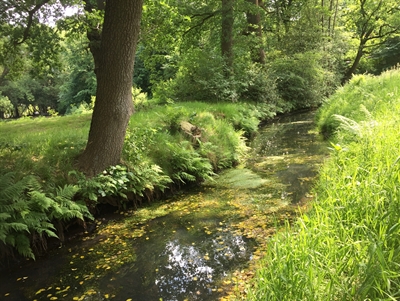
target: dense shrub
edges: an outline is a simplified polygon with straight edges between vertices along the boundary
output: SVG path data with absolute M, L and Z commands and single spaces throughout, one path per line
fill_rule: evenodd
M 155 89 L 154 97 L 172 101 L 204 101 L 208 102 L 225 101 L 235 102 L 241 100 L 246 100 L 277 105 L 281 105 L 279 96 L 276 91 L 276 85 L 270 74 L 260 64 L 238 62 L 234 67 L 233 72 L 227 70 L 223 58 L 218 54 L 212 51 L 210 53 L 200 49 L 192 49 L 187 53 L 179 64 L 179 68 L 175 78 L 168 81 L 159 83 Z
M 285 102 L 293 109 L 316 107 L 321 104 L 322 100 L 335 90 L 337 84 L 334 73 L 324 69 L 321 63 L 321 54 L 317 53 L 307 52 L 305 53 L 299 53 L 289 56 L 278 58 L 272 62 L 271 67 L 276 77 L 276 81 L 278 92 Z

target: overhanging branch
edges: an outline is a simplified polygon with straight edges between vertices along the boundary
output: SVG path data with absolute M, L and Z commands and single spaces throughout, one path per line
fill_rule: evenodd
M 41 2 L 36 4 L 31 10 L 27 11 L 28 15 L 27 24 L 24 30 L 22 38 L 18 41 L 14 41 L 14 47 L 23 43 L 27 40 L 29 36 L 29 32 L 32 26 L 33 22 L 34 15 L 36 14 L 38 10 L 46 4 L 50 2 L 50 0 L 44 0 Z

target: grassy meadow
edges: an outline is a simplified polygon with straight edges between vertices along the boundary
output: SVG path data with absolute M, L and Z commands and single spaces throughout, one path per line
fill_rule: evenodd
M 248 293 L 248 300 L 390 300 L 400 300 L 400 108 L 400 70 L 391 70 L 377 77 L 362 75 L 356 76 L 345 86 L 340 89 L 320 108 L 318 116 L 318 127 L 332 142 L 331 157 L 320 171 L 319 179 L 314 189 L 316 197 L 311 210 L 303 214 L 294 225 L 289 225 L 269 241 L 265 256 L 262 261 L 254 282 Z

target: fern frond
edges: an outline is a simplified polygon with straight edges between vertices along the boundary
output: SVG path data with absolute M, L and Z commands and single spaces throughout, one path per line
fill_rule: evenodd
M 15 247 L 19 254 L 20 254 L 25 257 L 34 259 L 35 257 L 30 246 L 30 239 L 26 236 L 22 234 L 18 234 L 15 238 Z
M 355 135 L 356 136 L 361 136 L 361 128 L 359 124 L 355 121 L 342 115 L 334 114 L 333 117 L 336 120 L 340 123 L 340 128 L 347 132 Z

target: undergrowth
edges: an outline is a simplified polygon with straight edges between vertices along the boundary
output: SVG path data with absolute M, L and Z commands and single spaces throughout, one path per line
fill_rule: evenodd
M 392 70 L 378 77 L 366 76 L 358 76 L 329 99 L 319 112 L 319 121 L 320 129 L 336 133 L 332 145 L 332 156 L 321 170 L 319 179 L 315 189 L 316 198 L 311 211 L 303 214 L 293 226 L 288 225 L 268 243 L 267 254 L 261 263 L 253 286 L 248 293 L 248 300 L 400 300 L 400 214 L 398 209 L 400 205 L 400 155 L 399 151 L 400 131 L 400 96 L 397 91 L 400 80 L 400 70 Z

